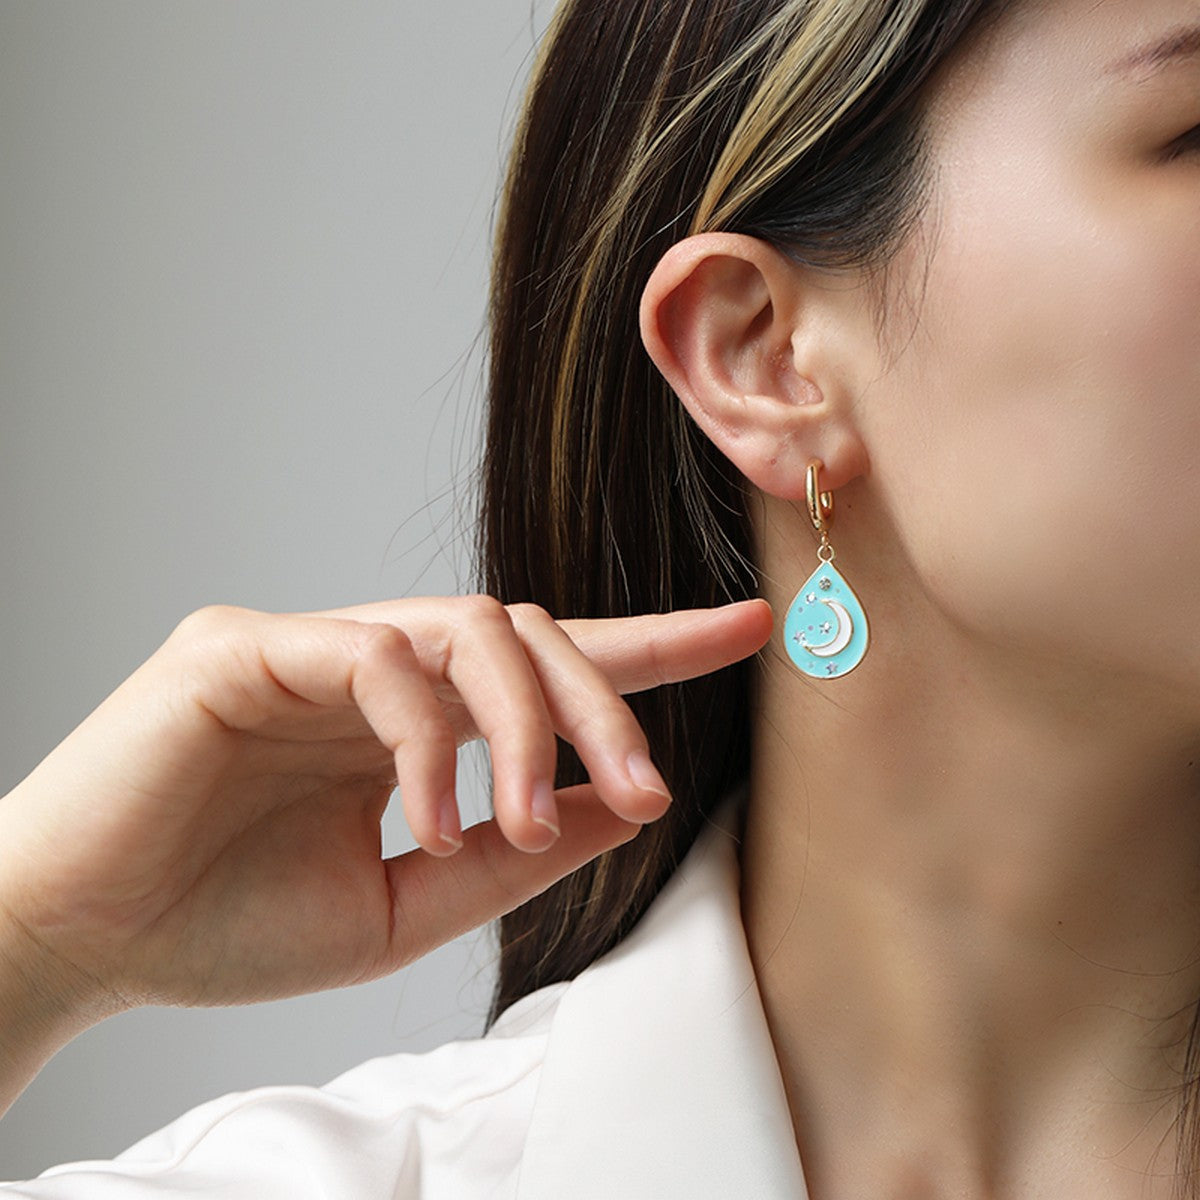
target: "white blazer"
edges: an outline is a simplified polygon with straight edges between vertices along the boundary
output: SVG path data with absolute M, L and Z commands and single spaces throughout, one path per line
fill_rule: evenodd
M 197 1107 L 108 1162 L 74 1163 L 50 1169 L 33 1182 L 0 1184 L 0 1200 L 181 1200 L 202 1195 L 234 1200 L 562 1200 L 808 1200 L 784 1089 L 741 925 L 736 831 L 745 788 L 726 799 L 672 878 L 627 938 L 571 981 L 545 987 L 510 1006 L 483 1038 L 451 1042 L 424 1054 L 401 1054 L 367 1061 L 322 1087 L 270 1087 L 225 1096 Z

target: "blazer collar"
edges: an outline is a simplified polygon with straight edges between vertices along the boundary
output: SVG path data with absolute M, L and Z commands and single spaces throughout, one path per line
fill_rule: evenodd
M 808 1196 L 776 1055 L 769 1033 L 741 922 L 737 834 L 748 791 L 744 785 L 725 799 L 685 859 L 629 935 L 564 988 L 553 1019 L 517 1187 L 517 1200 L 671 1200 L 727 1200 L 732 1196 L 753 1196 L 757 1200 L 807 1200 Z

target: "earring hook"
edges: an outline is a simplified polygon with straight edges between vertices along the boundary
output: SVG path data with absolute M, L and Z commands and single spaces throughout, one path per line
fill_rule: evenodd
M 822 534 L 826 533 L 834 515 L 834 493 L 820 491 L 820 473 L 824 468 L 823 461 L 814 458 L 809 464 L 806 483 L 808 510 L 815 529 Z

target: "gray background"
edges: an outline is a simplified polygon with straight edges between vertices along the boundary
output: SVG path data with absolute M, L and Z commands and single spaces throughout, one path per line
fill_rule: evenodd
M 0 670 L 5 685 L 0 737 L 0 792 L 12 786 L 160 643 L 186 612 L 213 601 L 291 612 L 467 588 L 479 424 L 484 294 L 495 191 L 532 49 L 550 14 L 551 0 L 74 0 L 0 0 Z M 444 948 L 401 974 L 365 987 L 239 1010 L 139 1010 L 93 1029 L 61 1052 L 0 1123 L 0 1179 L 25 1178 L 56 1162 L 111 1155 L 192 1105 L 227 1091 L 271 1083 L 321 1083 L 369 1056 L 428 1048 L 481 1030 L 494 973 L 494 937 L 486 930 Z M 467 821 L 484 815 L 485 748 L 464 750 L 460 771 Z M 386 854 L 412 846 L 397 805 L 384 824 Z

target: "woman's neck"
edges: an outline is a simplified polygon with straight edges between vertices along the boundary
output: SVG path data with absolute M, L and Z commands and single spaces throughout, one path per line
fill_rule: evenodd
M 1196 742 L 1169 720 L 1152 688 L 1137 696 L 1130 681 L 1088 678 L 1070 663 L 1019 663 L 1000 647 L 986 648 L 907 601 L 903 614 L 877 597 L 869 657 L 854 674 L 828 684 L 808 681 L 773 652 L 757 683 L 750 801 L 742 859 L 742 907 L 750 949 L 787 1088 L 813 1200 L 858 1196 L 1158 1195 L 1141 1173 L 1175 1171 L 1173 1140 L 1150 1162 L 1178 1109 L 1180 1076 L 1193 1005 L 1200 997 L 1200 812 Z M 765 593 L 779 615 L 791 596 Z

